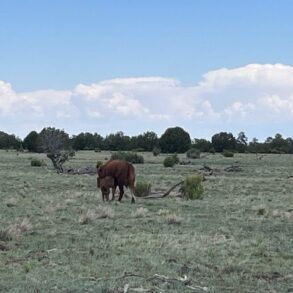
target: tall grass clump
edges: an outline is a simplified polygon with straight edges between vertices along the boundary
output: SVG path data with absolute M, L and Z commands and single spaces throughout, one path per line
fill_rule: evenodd
M 147 182 L 143 181 L 139 182 L 137 182 L 134 190 L 134 193 L 136 197 L 144 197 L 149 195 L 151 190 L 151 184 Z
M 202 199 L 203 197 L 203 191 L 204 191 L 202 183 L 202 177 L 198 175 L 194 174 L 196 175 L 191 175 L 187 177 L 186 178 L 183 183 L 180 189 L 180 191 L 182 195 L 184 198 L 193 200 L 196 199 Z
M 0 241 L 8 241 L 12 240 L 12 237 L 8 229 L 7 228 L 5 229 L 0 229 Z
M 112 160 L 117 159 L 122 160 L 135 164 L 144 164 L 144 157 L 141 155 L 136 154 L 138 153 L 130 152 L 116 152 L 112 154 L 111 157 Z

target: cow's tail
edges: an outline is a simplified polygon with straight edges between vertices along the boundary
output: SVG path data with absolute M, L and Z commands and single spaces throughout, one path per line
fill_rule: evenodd
M 127 180 L 128 178 L 129 187 L 131 194 L 132 200 L 131 198 L 131 203 L 135 203 L 136 198 L 135 200 L 134 190 L 135 186 L 134 188 L 135 182 L 135 170 L 133 166 L 131 165 L 130 164 L 128 170 L 128 174 L 127 178 L 128 176 Z

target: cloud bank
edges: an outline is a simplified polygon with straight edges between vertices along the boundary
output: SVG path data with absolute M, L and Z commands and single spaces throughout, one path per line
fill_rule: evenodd
M 149 130 L 153 130 L 160 134 L 168 127 L 178 125 L 184 127 L 194 137 L 208 137 L 218 131 L 231 131 L 236 133 L 242 130 L 247 131 L 249 135 L 261 137 L 273 135 L 275 130 L 291 136 L 289 126 L 293 121 L 293 67 L 280 64 L 250 64 L 246 66 L 233 69 L 224 68 L 208 72 L 204 74 L 201 82 L 192 86 L 184 86 L 176 79 L 160 77 L 119 78 L 100 82 L 93 84 L 78 84 L 73 89 L 64 91 L 52 90 L 41 90 L 29 92 L 16 92 L 8 82 L 0 81 L 0 116 L 1 130 L 16 134 L 22 137 L 32 130 L 40 130 L 46 126 L 53 126 L 64 129 L 72 134 L 84 131 L 98 132 L 103 135 L 121 130 L 129 134 L 136 134 Z

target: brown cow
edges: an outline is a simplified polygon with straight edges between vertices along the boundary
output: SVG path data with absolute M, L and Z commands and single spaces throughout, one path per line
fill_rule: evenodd
M 104 200 L 109 201 L 110 188 L 112 188 L 112 200 L 114 200 L 115 193 L 117 185 L 115 185 L 114 178 L 110 176 L 105 176 L 107 177 L 101 178 L 97 177 L 97 187 L 101 189 L 102 195 L 103 202 Z
M 132 164 L 125 161 L 119 160 L 111 160 L 106 163 L 98 168 L 98 175 L 100 179 L 107 177 L 105 176 L 110 176 L 114 178 L 114 185 L 119 187 L 120 194 L 119 197 L 118 201 L 121 201 L 122 198 L 124 193 L 124 189 L 123 188 L 124 186 L 130 189 L 132 200 L 130 202 L 135 203 L 134 189 L 135 177 L 135 170 Z

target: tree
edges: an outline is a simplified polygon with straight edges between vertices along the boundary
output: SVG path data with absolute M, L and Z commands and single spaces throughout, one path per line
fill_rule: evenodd
M 192 148 L 194 148 L 200 151 L 201 152 L 209 152 L 211 151 L 213 147 L 211 142 L 205 139 L 197 139 L 195 138 L 192 144 Z
M 179 153 L 183 153 L 187 151 L 190 147 L 191 146 L 191 142 L 190 135 L 185 130 L 180 127 L 175 127 L 173 128 L 168 128 L 165 132 L 161 137 L 159 141 L 159 142 L 162 152 L 167 153 L 175 153 L 175 152 Z
M 232 133 L 222 132 L 219 133 L 212 136 L 212 144 L 216 152 L 223 152 L 223 150 L 235 150 L 236 146 L 236 140 Z
M 236 142 L 236 150 L 241 153 L 244 153 L 247 149 L 247 141 L 248 139 L 243 131 L 241 131 L 238 135 Z
M 64 162 L 68 160 L 69 138 L 68 134 L 61 130 L 50 127 L 47 127 L 42 130 L 39 135 L 39 149 L 44 152 L 47 153 L 47 157 L 51 160 L 55 169 L 59 172 L 63 172 L 63 166 Z
M 19 148 L 21 144 L 21 140 L 13 135 L 8 134 L 2 131 L 0 131 L 0 149 L 10 149 L 8 148 L 15 149 L 19 149 Z
M 248 147 L 248 151 L 251 153 L 268 153 L 269 151 L 269 144 L 265 142 L 266 143 L 260 143 L 257 138 L 253 138 L 251 142 L 249 143 Z
M 102 146 L 103 138 L 99 135 L 97 133 L 93 134 L 88 132 L 84 133 L 83 132 L 75 136 L 71 139 L 72 148 L 75 150 L 92 150 L 98 147 L 99 148 L 103 147 Z
M 23 147 L 29 151 L 32 152 L 37 152 L 38 150 L 38 138 L 39 136 L 37 132 L 36 131 L 32 131 L 24 138 L 23 143 Z
M 293 139 L 289 137 L 286 139 L 287 145 L 287 153 L 292 154 L 293 154 Z
M 273 152 L 282 153 L 286 153 L 288 150 L 288 142 L 287 140 L 283 138 L 281 134 L 277 133 L 273 139 L 272 140 L 270 144 L 270 151 Z
M 110 150 L 116 151 L 119 150 L 129 150 L 130 142 L 131 141 L 129 136 L 125 136 L 123 132 L 121 131 L 114 134 L 107 135 L 104 141 L 104 145 L 105 149 Z
M 157 134 L 151 131 L 148 131 L 136 137 L 136 148 L 140 148 L 145 150 L 146 151 L 152 151 L 154 147 L 158 146 L 159 139 L 158 138 Z

